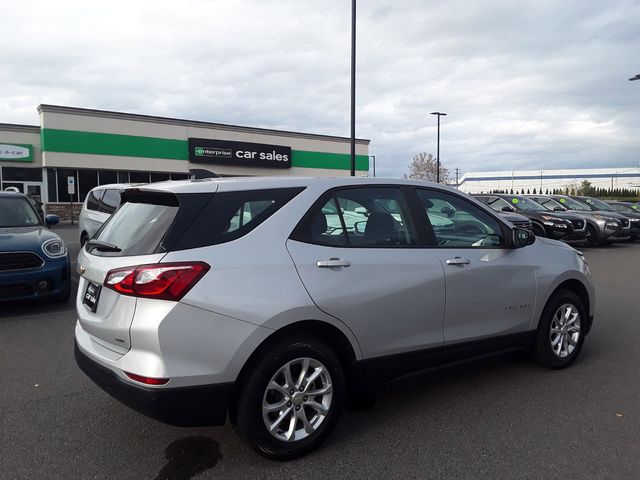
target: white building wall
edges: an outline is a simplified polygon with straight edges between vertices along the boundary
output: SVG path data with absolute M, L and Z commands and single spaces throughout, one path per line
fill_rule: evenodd
M 568 169 L 513 171 L 471 172 L 466 173 L 460 180 L 460 190 L 470 193 L 490 192 L 494 190 L 513 191 L 520 190 L 541 191 L 578 187 L 582 181 L 587 180 L 595 187 L 607 189 L 623 188 L 640 190 L 640 168 L 628 167 L 620 167 L 618 168 L 584 169 Z

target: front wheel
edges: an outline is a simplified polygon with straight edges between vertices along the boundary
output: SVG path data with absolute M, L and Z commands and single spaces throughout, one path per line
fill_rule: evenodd
M 596 246 L 598 242 L 598 236 L 596 228 L 591 224 L 587 225 L 587 233 L 586 246 L 591 247 Z
M 570 365 L 577 357 L 583 345 L 587 322 L 586 311 L 581 299 L 575 292 L 568 290 L 561 290 L 552 295 L 543 311 L 538 328 L 534 350 L 534 359 L 543 366 L 555 369 L 564 368 Z
M 240 435 L 255 451 L 268 458 L 276 460 L 288 460 L 302 456 L 314 450 L 329 436 L 337 421 L 344 402 L 345 392 L 345 377 L 340 362 L 332 350 L 324 344 L 308 337 L 298 337 L 284 340 L 268 350 L 264 356 L 259 360 L 243 382 L 233 420 Z

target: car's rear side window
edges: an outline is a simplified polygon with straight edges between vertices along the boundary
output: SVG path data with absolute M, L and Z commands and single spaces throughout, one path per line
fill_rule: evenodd
M 98 211 L 100 207 L 100 202 L 105 190 L 92 190 L 87 197 L 87 209 L 91 210 Z
M 100 211 L 104 212 L 112 215 L 119 206 L 121 202 L 121 198 L 120 191 L 116 189 L 106 189 L 104 195 L 101 200 L 100 205 Z
M 225 243 L 239 238 L 247 234 L 261 224 L 304 189 L 304 187 L 294 188 L 266 189 L 216 193 L 176 243 L 171 246 L 171 250 L 181 250 Z

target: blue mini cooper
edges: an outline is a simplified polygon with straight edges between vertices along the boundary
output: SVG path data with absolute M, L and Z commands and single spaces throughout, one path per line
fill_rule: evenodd
M 59 222 L 59 217 L 55 215 L 47 215 L 43 220 L 29 199 L 21 193 L 0 192 L 0 302 L 44 299 L 63 302 L 68 300 L 71 292 L 70 271 L 70 263 L 65 244 L 60 237 L 46 228 Z

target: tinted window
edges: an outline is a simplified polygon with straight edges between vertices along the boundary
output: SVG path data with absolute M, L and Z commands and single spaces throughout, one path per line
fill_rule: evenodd
M 150 177 L 149 173 L 147 172 L 139 172 L 131 171 L 133 172 L 129 172 L 129 178 L 131 183 L 149 183 Z
M 127 202 L 106 222 L 95 238 L 102 241 L 115 245 L 120 248 L 122 252 L 112 253 L 100 252 L 94 249 L 92 253 L 96 255 L 113 256 L 119 256 L 142 255 L 154 253 L 172 222 L 179 206 L 149 203 L 139 203 Z
M 237 239 L 247 234 L 257 227 L 298 194 L 304 188 L 286 188 L 282 189 L 271 189 L 216 193 L 181 237 L 171 249 L 180 250 L 224 243 Z
M 156 173 L 152 172 L 150 175 L 151 182 L 155 182 L 166 181 L 170 179 L 170 174 L 168 173 Z
M 327 195 L 311 209 L 295 230 L 291 238 L 310 243 L 333 246 L 372 247 L 398 247 L 418 244 L 415 232 L 402 192 L 399 188 L 375 187 L 351 188 L 337 190 Z
M 418 189 L 417 194 L 430 222 L 437 244 L 442 247 L 502 247 L 505 243 L 500 223 L 480 208 L 463 198 L 444 192 L 434 190 Z M 441 207 L 446 203 L 450 208 Z
M 98 186 L 98 172 L 95 170 L 79 170 L 79 185 L 77 185 L 79 192 L 80 198 L 79 196 L 80 201 L 84 201 L 88 193 L 94 188 Z
M 87 209 L 92 210 L 99 211 L 100 201 L 104 193 L 104 190 L 96 190 L 91 192 L 90 192 L 88 196 L 86 205 Z
M 117 172 L 113 171 L 100 171 L 98 172 L 99 176 L 99 184 L 101 185 L 105 185 L 109 184 L 118 183 L 118 179 Z
M 58 202 L 69 202 L 72 196 L 73 201 L 77 202 L 79 197 L 78 192 L 78 180 L 77 171 L 74 169 L 57 169 L 57 180 Z M 75 184 L 74 190 L 74 194 L 70 195 L 68 192 L 68 177 L 73 177 Z
M 100 211 L 111 214 L 114 213 L 120 204 L 121 200 L 120 194 L 119 190 L 113 189 L 106 189 L 101 201 L 100 207 Z
M 42 181 L 42 168 L 32 168 L 10 167 L 2 167 L 2 176 L 4 181 L 25 181 L 38 182 Z

